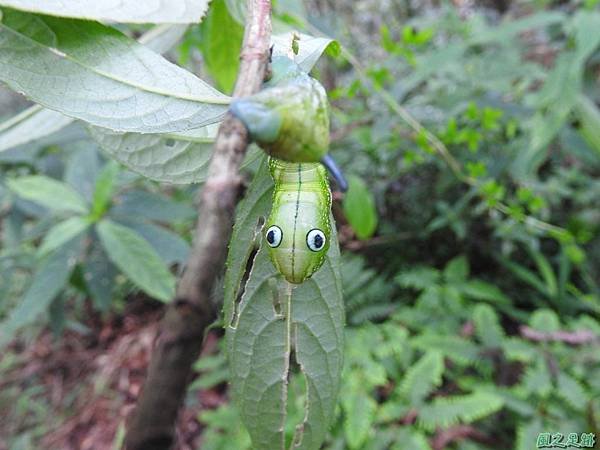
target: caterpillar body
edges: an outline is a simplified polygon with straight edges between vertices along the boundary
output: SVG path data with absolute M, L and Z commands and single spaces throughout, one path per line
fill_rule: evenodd
M 331 235 L 330 211 L 331 207 L 331 194 L 325 169 L 320 163 L 290 163 L 270 157 L 269 168 L 274 181 L 273 206 L 265 227 L 265 239 L 269 247 L 269 255 L 274 265 L 287 281 L 294 284 L 301 284 L 322 266 L 329 248 Z
M 331 231 L 330 215 L 331 209 L 331 195 L 325 167 L 329 170 L 342 191 L 346 191 L 347 183 L 335 162 L 327 153 L 329 146 L 329 106 L 325 90 L 321 84 L 305 72 L 292 60 L 286 57 L 276 57 L 271 61 L 272 76 L 261 91 L 251 96 L 234 100 L 229 111 L 242 122 L 248 131 L 250 138 L 269 155 L 269 169 L 274 182 L 273 206 L 265 227 L 265 240 L 269 247 L 269 255 L 275 267 L 289 283 L 301 284 L 322 266 L 330 245 Z

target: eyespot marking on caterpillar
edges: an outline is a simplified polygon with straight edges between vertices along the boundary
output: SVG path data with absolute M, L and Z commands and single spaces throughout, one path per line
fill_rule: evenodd
M 283 234 L 282 229 L 275 225 L 272 225 L 267 231 L 265 235 L 267 243 L 271 248 L 275 248 L 279 246 L 282 242 Z
M 316 252 L 321 251 L 325 247 L 326 241 L 326 237 L 323 231 L 316 229 L 312 229 L 307 233 L 306 242 L 308 247 L 311 251 Z

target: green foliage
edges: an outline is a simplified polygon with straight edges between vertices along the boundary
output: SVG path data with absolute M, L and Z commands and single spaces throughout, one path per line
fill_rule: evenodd
M 2 271 L 8 285 L 12 285 L 11 297 L 20 301 L 6 304 L 1 315 L 5 316 L 1 344 L 5 344 L 22 328 L 35 322 L 42 314 L 66 308 L 64 303 L 52 301 L 63 296 L 90 296 L 98 309 L 106 311 L 128 292 L 123 281 L 128 280 L 155 298 L 167 301 L 173 297 L 175 279 L 167 266 L 185 261 L 189 248 L 187 242 L 172 231 L 152 221 L 175 225 L 189 222 L 193 215 L 193 210 L 190 206 L 146 190 L 133 189 L 128 185 L 137 179 L 121 170 L 115 163 L 102 164 L 97 152 L 88 145 L 71 144 L 63 155 L 39 156 L 39 163 L 31 168 L 42 171 L 46 167 L 59 167 L 63 175 L 63 181 L 42 173 L 32 175 L 22 174 L 11 165 L 6 166 L 10 177 L 6 179 L 7 206 L 10 220 L 16 224 L 15 233 L 2 234 L 2 255 L 14 270 Z M 50 317 L 53 324 L 61 314 L 51 313 Z M 119 277 L 120 270 L 127 278 Z
M 377 226 L 377 214 L 374 199 L 364 182 L 359 178 L 354 176 L 349 178 L 349 188 L 343 200 L 343 206 L 345 215 L 353 229 L 359 239 L 369 239 L 373 234 Z
M 436 398 L 433 402 L 422 409 L 419 415 L 419 419 L 421 426 L 431 431 L 438 427 L 447 428 L 459 422 L 466 423 L 471 423 L 496 412 L 502 408 L 503 403 L 501 399 L 496 396 L 486 393 L 475 392 L 470 395 Z
M 440 353 L 433 351 L 427 353 L 418 361 L 406 371 L 399 393 L 403 396 L 409 398 L 411 406 L 419 407 L 427 395 L 442 383 L 442 376 L 444 369 L 444 364 L 442 356 Z
M 88 208 L 81 196 L 69 186 L 65 184 L 44 176 L 29 176 L 7 181 L 7 186 L 21 197 L 30 200 L 55 211 L 65 211 L 79 213 L 88 213 Z
M 445 446 L 459 450 L 492 449 L 532 450 L 539 431 L 571 433 L 598 429 L 600 362 L 598 349 L 600 298 L 600 170 L 598 65 L 600 16 L 594 1 L 519 5 L 442 4 L 405 7 L 396 2 L 319 2 L 318 6 L 286 0 L 274 2 L 274 56 L 297 51 L 296 60 L 308 73 L 324 52 L 337 58 L 322 61 L 312 73 L 328 87 L 332 108 L 332 153 L 351 180 L 361 180 L 333 210 L 340 224 L 341 255 L 335 253 L 311 281 L 294 291 L 290 303 L 261 247 L 260 226 L 271 205 L 271 179 L 253 151 L 243 167 L 255 175 L 238 209 L 224 282 L 227 349 L 199 360 L 194 387 L 225 397 L 228 380 L 240 408 L 229 402 L 199 415 L 203 425 L 202 448 L 250 450 L 252 436 L 258 448 L 291 447 L 307 414 L 300 448 L 348 449 L 375 450 L 431 449 L 440 438 L 467 424 L 485 444 L 468 436 Z M 181 38 L 184 27 L 156 27 L 134 42 L 140 28 L 50 17 L 43 13 L 117 21 L 194 22 L 179 49 L 179 61 L 194 73 L 209 74 L 228 93 L 234 80 L 243 14 L 237 1 L 215 1 L 206 23 L 197 25 L 207 2 L 174 2 L 148 16 L 143 4 L 129 10 L 127 0 L 107 13 L 84 1 L 62 3 L 1 0 L 0 80 L 52 111 L 34 105 L 0 123 L 0 343 L 4 346 L 19 332 L 28 336 L 50 321 L 53 329 L 77 329 L 87 298 L 98 311 L 119 310 L 133 288 L 166 300 L 173 294 L 173 265 L 185 262 L 192 226 L 194 189 L 158 186 L 98 156 L 94 142 L 111 158 L 147 178 L 176 185 L 204 181 L 217 127 L 230 99 L 184 69 L 159 56 Z M 22 389 L 2 386 L 0 405 L 8 405 L 9 447 L 38 448 L 53 409 L 33 382 Z M 349 322 L 342 334 L 342 289 Z M 325 29 L 344 44 L 320 36 Z M 11 363 L 8 350 L 0 370 Z M 205 66 L 196 63 L 201 49 Z M 225 361 L 233 362 L 230 376 Z M 341 380 L 343 340 L 345 357 Z
M 174 297 L 175 279 L 165 266 L 150 244 L 143 238 L 131 229 L 108 220 L 101 220 L 96 228 L 101 242 L 110 260 L 130 278 L 134 283 L 151 296 L 164 301 L 169 301 Z
M 232 92 L 237 75 L 239 64 L 239 57 L 244 31 L 243 27 L 230 14 L 225 0 L 213 0 L 208 14 L 200 27 L 201 39 L 201 47 L 208 73 L 216 80 L 218 88 L 228 94 Z

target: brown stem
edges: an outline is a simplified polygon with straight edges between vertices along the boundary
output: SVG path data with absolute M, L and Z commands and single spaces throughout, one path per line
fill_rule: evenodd
M 561 330 L 549 332 L 542 332 L 524 325 L 520 327 L 520 334 L 526 339 L 537 342 L 547 342 L 551 341 L 556 342 L 563 342 L 572 345 L 583 345 L 598 342 L 600 339 L 595 333 L 589 330 L 585 330 L 565 331 Z
M 239 169 L 249 141 L 244 125 L 228 113 L 219 129 L 215 144 L 207 181 L 199 197 L 198 219 L 193 248 L 177 290 L 176 298 L 169 306 L 162 323 L 150 364 L 146 381 L 128 430 L 126 440 L 126 448 L 130 450 L 165 450 L 173 445 L 175 424 L 179 408 L 185 395 L 193 363 L 198 357 L 205 331 L 217 314 L 211 302 L 211 296 L 217 277 L 222 270 L 233 223 L 235 206 L 241 185 Z M 271 0 L 248 0 L 249 13 L 241 56 L 240 68 L 233 96 L 238 97 L 250 95 L 258 91 L 265 77 L 268 63 L 271 27 Z

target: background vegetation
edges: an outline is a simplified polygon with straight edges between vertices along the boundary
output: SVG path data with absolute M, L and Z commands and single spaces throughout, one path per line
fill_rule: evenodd
M 344 46 L 340 54 L 323 58 L 313 73 L 328 89 L 333 109 L 332 152 L 352 181 L 349 193 L 337 196 L 334 208 L 341 243 L 347 320 L 345 366 L 336 421 L 325 449 L 500 449 L 533 450 L 539 432 L 600 433 L 600 21 L 597 1 L 402 2 L 365 0 L 357 2 L 276 2 L 276 27 L 332 36 Z M 193 197 L 198 185 L 182 188 L 149 181 L 108 159 L 75 123 L 48 138 L 0 150 L 0 346 L 0 448 L 119 448 L 123 433 L 123 422 L 138 394 L 162 305 L 144 296 L 169 299 L 169 266 L 176 272 L 187 256 L 194 219 Z M 227 393 L 227 373 L 220 330 L 213 330 L 208 338 L 179 428 L 180 448 L 247 449 L 250 443 Z M 234 1 L 214 0 L 203 25 L 190 27 L 168 57 L 196 72 L 209 76 L 224 93 L 232 90 L 243 31 L 243 9 Z M 289 437 L 303 416 L 303 379 L 298 375 L 291 378 Z M 0 116 L 7 119 L 26 106 L 22 99 L 2 91 Z M 86 252 L 76 254 L 65 238 L 82 232 Z M 129 26 L 124 31 L 138 37 L 145 27 Z M 256 168 L 250 160 L 245 169 L 249 179 Z M 99 217 L 111 217 L 110 225 L 96 225 Z M 154 277 L 144 274 L 150 264 Z

